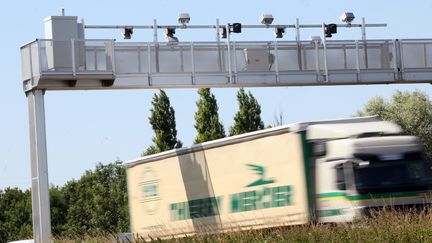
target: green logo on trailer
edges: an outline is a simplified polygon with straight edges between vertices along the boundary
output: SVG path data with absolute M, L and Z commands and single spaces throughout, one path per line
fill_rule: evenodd
M 254 173 L 258 175 L 259 177 L 259 179 L 247 185 L 246 187 L 251 187 L 265 185 L 273 183 L 274 183 L 277 181 L 273 178 L 266 178 L 265 173 L 266 172 L 265 167 L 257 165 L 251 164 L 246 164 L 249 168 L 250 169 L 254 171 Z

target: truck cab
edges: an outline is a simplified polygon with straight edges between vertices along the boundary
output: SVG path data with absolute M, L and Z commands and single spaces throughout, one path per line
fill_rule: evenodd
M 421 208 L 425 205 L 432 203 L 431 192 L 432 172 L 430 163 L 423 154 L 423 147 L 417 137 L 402 135 L 401 127 L 389 122 L 376 120 L 368 121 L 363 122 L 332 124 L 315 124 L 307 127 L 307 138 L 312 146 L 313 155 L 315 193 L 316 217 L 319 222 L 348 222 L 362 216 L 370 214 L 374 210 L 390 206 L 397 209 L 402 209 L 415 207 Z

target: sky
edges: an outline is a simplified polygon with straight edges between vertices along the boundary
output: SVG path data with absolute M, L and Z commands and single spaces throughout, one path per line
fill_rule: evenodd
M 52 15 L 60 15 L 61 9 L 65 8 L 66 15 L 77 16 L 90 25 L 151 25 L 156 18 L 160 25 L 176 24 L 178 13 L 187 12 L 191 15 L 191 24 L 214 24 L 218 17 L 221 24 L 237 22 L 245 24 L 259 24 L 259 17 L 264 13 L 272 13 L 275 19 L 273 24 L 294 24 L 297 17 L 302 24 L 340 23 L 338 18 L 343 11 L 353 12 L 357 17 L 354 23 L 360 23 L 362 17 L 366 17 L 366 23 L 387 23 L 387 28 L 371 28 L 367 30 L 367 39 L 432 38 L 431 18 L 432 1 L 410 0 L 377 1 L 307 0 L 229 1 L 225 0 L 213 1 L 186 0 L 182 1 L 156 1 L 130 0 L 121 1 L 47 0 L 29 1 L 3 1 L 0 11 L 0 18 L 3 28 L 0 44 L 0 115 L 0 190 L 8 187 L 31 188 L 28 111 L 27 100 L 22 88 L 20 46 L 37 38 L 44 38 L 43 18 Z M 94 169 L 97 162 L 105 164 L 119 160 L 125 161 L 136 159 L 151 143 L 153 133 L 148 121 L 154 90 L 118 90 L 114 91 L 50 91 L 45 94 L 45 101 L 49 178 L 50 184 L 60 186 L 72 179 L 78 179 L 87 170 Z M 396 90 L 407 91 L 420 90 L 432 97 L 432 85 L 428 84 L 392 85 L 257 88 L 249 89 L 261 105 L 262 111 L 261 116 L 265 124 L 273 124 L 276 116 L 282 113 L 285 123 L 350 117 L 374 96 L 390 98 Z M 194 117 L 198 96 L 195 89 L 167 89 L 167 93 L 176 113 L 178 136 L 185 146 L 190 146 L 195 136 Z M 238 108 L 236 98 L 237 89 L 222 88 L 212 90 L 217 99 L 220 117 L 227 131 L 232 124 L 234 115 Z M 176 36 L 183 41 L 214 41 L 214 33 L 191 31 L 177 31 Z M 233 40 L 274 40 L 273 34 L 267 30 L 258 30 L 233 36 Z M 123 41 L 119 31 L 103 30 L 86 30 L 86 38 L 108 38 Z M 360 29 L 339 29 L 333 39 L 361 39 Z M 134 32 L 133 41 L 152 41 L 152 31 Z M 307 39 L 312 35 L 321 35 L 317 29 L 301 32 L 302 39 Z M 287 32 L 283 40 L 294 40 L 294 32 Z

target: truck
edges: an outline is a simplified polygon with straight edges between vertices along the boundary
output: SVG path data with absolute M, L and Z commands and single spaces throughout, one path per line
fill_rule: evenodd
M 363 117 L 327 121 L 301 122 L 234 136 L 172 150 L 140 158 L 126 163 L 131 227 L 132 232 L 143 237 L 174 237 L 195 234 L 225 232 L 235 230 L 255 229 L 304 224 L 311 222 L 333 223 L 350 222 L 370 213 L 374 209 L 390 206 L 398 208 L 421 207 L 431 203 L 431 166 L 423 152 L 423 146 L 417 137 L 405 135 L 399 126 L 391 122 L 380 120 L 376 117 Z

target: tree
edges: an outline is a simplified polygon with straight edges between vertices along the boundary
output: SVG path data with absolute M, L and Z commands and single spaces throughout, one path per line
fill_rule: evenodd
M 196 103 L 198 109 L 195 115 L 195 124 L 194 126 L 197 131 L 197 134 L 194 143 L 200 143 L 225 137 L 225 133 L 223 125 L 220 123 L 218 113 L 218 107 L 215 96 L 211 93 L 209 88 L 203 88 L 198 90 L 200 98 Z
M 182 147 L 182 142 L 176 138 L 177 134 L 175 118 L 175 112 L 172 106 L 170 106 L 170 102 L 168 97 L 164 91 L 160 89 L 160 93 L 154 95 L 152 103 L 153 107 L 151 110 L 151 115 L 149 118 L 150 123 L 155 133 L 155 135 L 152 140 L 154 144 L 150 146 L 142 155 L 143 156 L 161 152 L 169 150 L 174 148 L 178 148 Z
M 126 182 L 126 169 L 119 160 L 114 163 L 103 165 L 98 163 L 94 171 L 89 170 L 78 180 L 68 181 L 64 187 L 52 186 L 50 189 L 50 200 L 52 231 L 54 237 L 75 237 L 90 235 L 98 235 L 123 232 L 129 232 L 129 221 L 128 198 Z M 22 191 L 17 188 L 6 188 L 4 191 L 0 190 L 0 242 L 7 242 L 13 240 L 23 239 L 32 237 L 32 207 L 30 190 Z
M 425 151 L 429 158 L 432 158 L 432 102 L 426 94 L 420 91 L 408 92 L 403 92 L 397 91 L 389 102 L 381 97 L 376 97 L 370 100 L 361 111 L 357 111 L 357 116 L 376 115 L 380 117 L 381 119 L 391 121 L 401 126 L 405 133 L 408 134 L 418 136 L 425 145 Z
M 239 110 L 236 114 L 234 118 L 234 125 L 231 127 L 229 132 L 230 136 L 245 133 L 263 129 L 265 125 L 261 119 L 261 108 L 257 101 L 253 96 L 250 91 L 247 95 L 242 87 L 237 94 L 237 98 L 239 105 Z
M 67 215 L 69 206 L 66 202 L 63 188 L 58 186 L 51 186 L 50 190 L 49 188 L 50 202 L 51 219 L 52 233 L 54 235 L 59 235 L 66 230 L 67 219 Z
M 126 168 L 117 162 L 106 165 L 98 163 L 94 171 L 88 170 L 78 181 L 74 180 L 67 182 L 63 189 L 65 205 L 67 205 L 66 214 L 66 223 L 62 229 L 61 234 L 74 236 L 79 235 L 98 235 L 108 233 L 129 232 L 129 220 L 126 175 Z
M 31 195 L 30 190 L 23 191 L 17 188 L 7 188 L 3 191 L 0 190 L 0 242 L 7 242 L 13 240 L 28 238 L 32 238 L 32 234 Z

